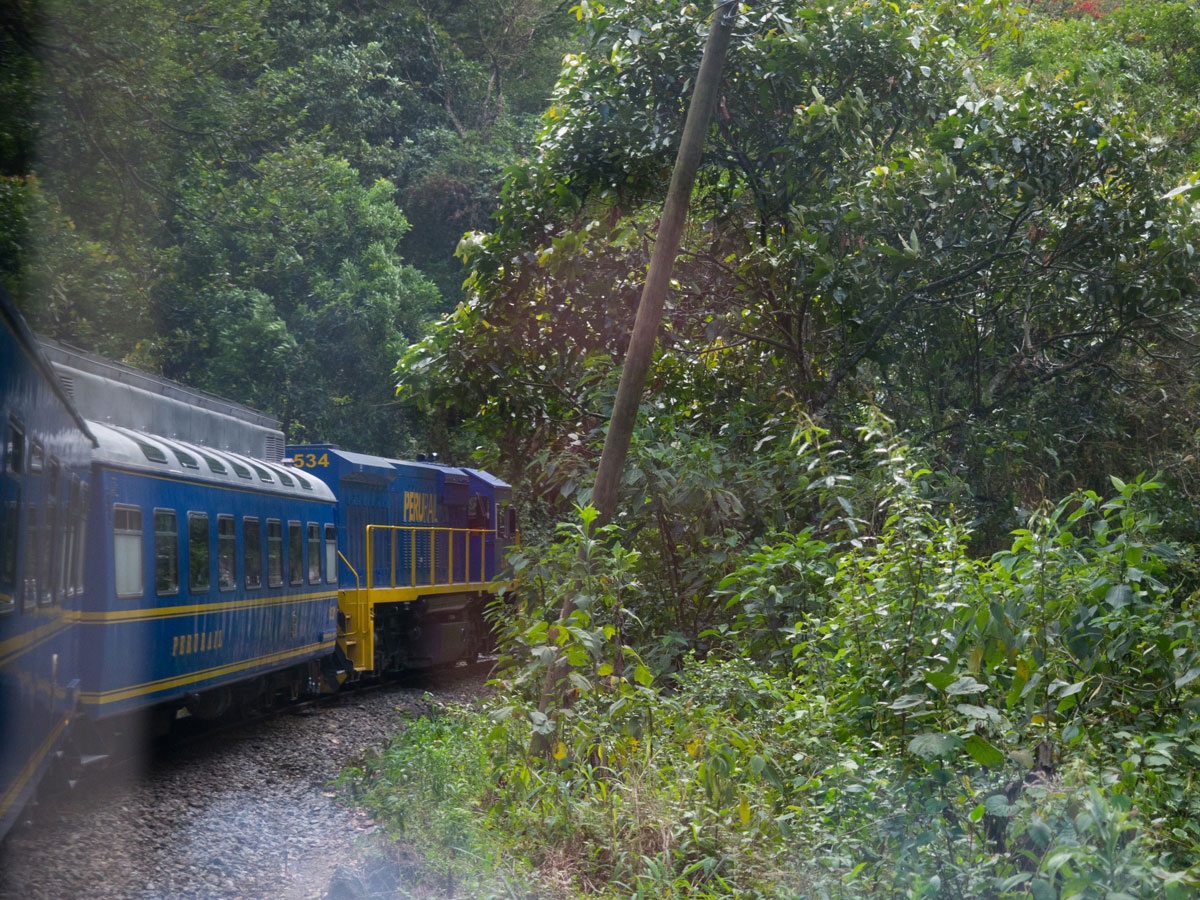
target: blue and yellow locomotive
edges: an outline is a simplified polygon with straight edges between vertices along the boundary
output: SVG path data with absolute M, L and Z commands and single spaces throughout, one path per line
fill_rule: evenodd
M 0 297 L 5 329 L 0 351 L 3 456 L 0 466 L 0 837 L 11 826 L 69 735 L 75 756 L 102 757 L 119 735 L 137 734 L 147 713 L 160 728 L 182 714 L 213 718 L 234 707 L 255 707 L 278 697 L 328 690 L 362 675 L 474 660 L 490 644 L 483 603 L 500 589 L 506 548 L 517 538 L 509 485 L 482 471 L 368 456 L 317 443 L 284 448 L 281 435 L 263 415 L 56 344 L 38 344 L 6 299 Z M 169 435 L 153 433 L 157 421 Z

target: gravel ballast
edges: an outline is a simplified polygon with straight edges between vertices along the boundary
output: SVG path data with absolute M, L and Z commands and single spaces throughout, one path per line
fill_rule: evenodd
M 125 900 L 218 900 L 302 900 L 379 895 L 380 860 L 397 860 L 397 850 L 366 816 L 346 804 L 344 792 L 330 784 L 344 768 L 402 728 L 404 720 L 427 711 L 426 691 L 433 702 L 472 702 L 483 689 L 486 667 L 459 668 L 438 677 L 349 694 L 211 735 L 186 746 L 160 752 L 141 766 L 128 765 L 90 774 L 74 791 L 36 810 L 31 824 L 19 825 L 0 844 L 0 899 L 25 900 Z

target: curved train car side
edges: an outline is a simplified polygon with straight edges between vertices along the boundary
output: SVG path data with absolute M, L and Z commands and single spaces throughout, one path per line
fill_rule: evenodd
M 324 443 L 294 446 L 284 461 L 282 436 L 266 416 L 199 392 L 190 408 L 188 389 L 83 353 L 52 343 L 39 345 L 6 298 L 0 295 L 3 453 L 0 476 L 0 839 L 10 829 L 55 757 L 75 757 L 63 770 L 103 758 L 122 740 L 165 729 L 181 714 L 216 718 L 232 708 L 253 708 L 279 697 L 315 693 L 367 675 L 474 660 L 491 646 L 483 604 L 501 588 L 506 547 L 517 538 L 509 485 L 482 471 L 356 454 Z M 157 402 L 175 437 L 150 434 Z
M 78 696 L 75 619 L 84 591 L 84 522 L 89 501 L 87 467 L 94 439 L 71 405 L 23 321 L 0 290 L 0 533 L 0 836 L 12 825 L 63 742 Z
M 213 716 L 223 713 L 234 700 L 249 701 L 263 688 L 252 678 L 266 672 L 291 673 L 290 690 L 295 693 L 318 681 L 315 665 L 334 650 L 336 635 L 336 544 L 333 530 L 335 497 L 323 483 L 270 463 L 93 422 L 100 445 L 94 456 L 91 480 L 96 500 L 92 514 L 91 581 L 80 616 L 82 704 L 91 719 L 98 720 L 149 705 L 173 712 L 181 703 L 194 714 Z

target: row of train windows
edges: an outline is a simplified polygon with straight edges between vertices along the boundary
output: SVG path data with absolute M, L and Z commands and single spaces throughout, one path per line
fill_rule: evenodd
M 30 440 L 27 446 L 22 429 L 10 418 L 3 446 L 3 509 L 0 515 L 0 616 L 18 609 L 27 612 L 38 606 L 51 606 L 83 591 L 84 543 L 89 494 L 87 486 L 76 476 L 63 472 L 58 460 L 52 457 L 47 460 L 40 443 Z M 36 481 L 20 476 L 36 476 Z
M 324 525 L 324 555 L 320 524 L 288 521 L 286 565 L 289 582 L 294 586 L 304 583 L 321 584 L 323 567 L 325 583 L 335 583 L 337 574 L 336 526 Z M 265 575 L 267 587 L 283 586 L 285 563 L 283 524 L 278 518 L 265 520 L 265 574 L 264 569 L 264 532 L 259 517 L 242 518 L 241 559 L 245 589 L 262 589 Z M 130 597 L 143 595 L 143 538 L 142 509 L 133 506 L 115 505 L 113 518 L 115 587 L 119 596 Z M 153 513 L 155 593 L 161 596 L 178 594 L 180 586 L 180 550 L 178 517 L 175 510 L 155 509 Z M 186 542 L 188 585 L 190 594 L 205 594 L 211 590 L 212 545 L 208 513 L 188 512 Z M 236 566 L 238 546 L 234 515 L 217 515 L 217 586 L 220 591 L 234 590 L 237 585 Z

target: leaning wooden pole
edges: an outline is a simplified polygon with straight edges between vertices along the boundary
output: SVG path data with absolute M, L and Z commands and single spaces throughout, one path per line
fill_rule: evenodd
M 723 67 L 731 36 L 736 0 L 717 0 L 686 121 L 638 309 L 593 490 L 592 503 L 599 513 L 597 526 L 607 523 L 615 511 L 618 488 L 661 322 L 671 272 L 680 244 L 705 139 L 718 96 Z M 544 714 L 561 691 L 567 668 L 565 657 L 559 655 L 549 667 L 541 691 L 539 710 Z M 534 732 L 529 748 L 532 753 L 545 753 L 550 746 L 547 737 Z M 574 598 L 568 595 L 559 614 L 562 622 L 575 610 Z
M 689 204 L 709 126 L 718 96 L 724 62 L 731 38 L 735 4 L 732 0 L 723 0 L 716 4 L 686 121 L 638 309 L 592 493 L 592 504 L 599 513 L 597 525 L 606 523 L 615 511 L 619 485 L 661 322 L 670 277 L 680 245 Z

